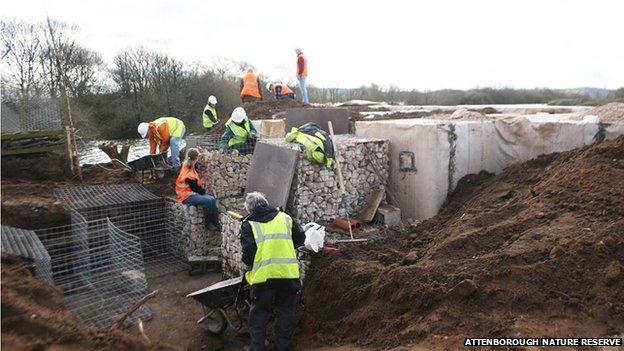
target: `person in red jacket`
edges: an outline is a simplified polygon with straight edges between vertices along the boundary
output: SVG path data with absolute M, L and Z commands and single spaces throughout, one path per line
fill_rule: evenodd
M 306 87 L 306 79 L 308 74 L 307 67 L 307 60 L 300 48 L 296 48 L 295 51 L 297 55 L 297 73 L 296 75 L 299 82 L 302 100 L 303 104 L 309 104 L 308 94 Z

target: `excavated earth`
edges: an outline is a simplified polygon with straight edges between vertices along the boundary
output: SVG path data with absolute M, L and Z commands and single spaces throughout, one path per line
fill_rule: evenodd
M 56 350 L 61 351 L 90 350 L 176 350 L 175 348 L 157 343 L 152 343 L 119 331 L 99 331 L 86 326 L 64 307 L 62 295 L 57 289 L 35 278 L 31 272 L 32 265 L 14 256 L 3 254 L 1 259 L 2 283 L 1 298 L 2 330 L 1 346 L 3 350 L 19 351 L 24 350 Z
M 299 341 L 311 345 L 355 345 L 373 348 L 388 348 L 403 345 L 415 345 L 433 349 L 458 349 L 464 337 L 522 336 L 526 337 L 603 336 L 624 335 L 624 141 L 624 137 L 568 152 L 543 156 L 528 162 L 510 167 L 497 176 L 485 173 L 464 177 L 439 214 L 419 225 L 412 234 L 382 242 L 372 242 L 364 245 L 342 244 L 339 254 L 317 255 L 305 287 L 304 296 L 307 308 L 306 322 L 298 328 Z

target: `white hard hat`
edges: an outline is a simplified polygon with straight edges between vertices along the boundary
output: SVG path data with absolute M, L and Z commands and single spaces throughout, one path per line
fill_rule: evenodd
M 231 115 L 231 119 L 236 123 L 240 123 L 244 121 L 247 117 L 245 110 L 241 107 L 236 107 L 233 111 Z
M 149 127 L 149 123 L 143 122 L 139 124 L 137 130 L 141 137 L 144 138 L 147 136 Z
M 271 91 L 271 88 L 273 84 L 271 83 L 267 83 L 266 88 L 267 90 Z
M 216 105 L 217 103 L 217 98 L 215 96 L 211 95 L 208 99 L 208 102 L 213 105 Z

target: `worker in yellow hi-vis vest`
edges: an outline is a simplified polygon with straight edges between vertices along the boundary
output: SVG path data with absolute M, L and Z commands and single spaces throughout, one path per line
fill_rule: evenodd
M 294 309 L 301 287 L 297 254 L 297 248 L 303 246 L 305 241 L 305 234 L 297 222 L 284 212 L 270 206 L 264 195 L 258 192 L 250 192 L 245 199 L 245 208 L 249 215 L 243 219 L 240 238 L 242 249 L 242 261 L 248 267 L 244 277 L 251 286 L 251 307 L 249 317 L 249 325 L 251 340 L 250 350 L 265 350 L 266 326 L 269 318 L 269 314 L 273 311 L 276 317 L 275 324 L 275 350 L 289 350 L 294 327 Z

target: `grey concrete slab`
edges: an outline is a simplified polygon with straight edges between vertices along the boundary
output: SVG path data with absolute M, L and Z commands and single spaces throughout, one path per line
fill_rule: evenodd
M 264 193 L 271 206 L 287 208 L 286 206 L 298 158 L 298 151 L 293 148 L 285 147 L 261 141 L 256 144 L 251 164 L 248 172 L 246 188 L 246 193 L 257 191 Z
M 286 133 L 290 132 L 291 128 L 300 126 L 306 123 L 311 122 L 318 124 L 320 128 L 329 133 L 328 125 L 328 121 L 332 121 L 333 128 L 335 134 L 349 134 L 349 127 L 348 110 L 345 108 L 296 108 L 286 111 L 285 122 L 285 127 Z

